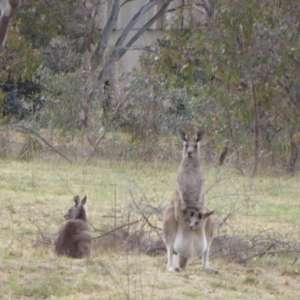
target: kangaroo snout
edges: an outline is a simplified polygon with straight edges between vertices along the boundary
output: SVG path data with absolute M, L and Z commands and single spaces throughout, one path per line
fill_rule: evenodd
M 188 156 L 189 157 L 193 157 L 193 151 L 189 151 L 187 152 Z
M 194 157 L 196 154 L 198 150 L 197 143 L 196 143 L 193 141 L 190 141 L 186 142 L 186 153 L 188 157 Z

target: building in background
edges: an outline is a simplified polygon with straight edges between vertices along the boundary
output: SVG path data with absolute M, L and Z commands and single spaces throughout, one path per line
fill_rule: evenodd
M 176 9 L 185 6 L 182 16 L 182 24 L 184 25 L 188 16 L 188 10 L 191 9 L 193 18 L 198 22 L 203 22 L 205 14 L 202 1 L 180 0 L 173 0 L 169 6 L 164 16 L 155 21 L 124 55 L 121 59 L 119 66 L 124 71 L 139 67 L 139 56 L 149 47 L 153 46 L 157 41 L 157 39 L 163 38 L 167 26 L 171 24 L 176 13 Z M 121 6 L 118 18 L 115 27 L 108 43 L 108 49 L 112 48 L 126 25 L 148 0 L 137 0 L 126 2 L 125 5 Z M 130 32 L 126 40 L 130 40 L 146 22 L 152 18 L 159 10 L 162 6 L 162 4 L 158 4 L 153 7 L 138 21 Z M 105 26 L 108 16 L 109 16 L 112 0 L 108 0 L 101 5 L 99 22 L 101 30 Z

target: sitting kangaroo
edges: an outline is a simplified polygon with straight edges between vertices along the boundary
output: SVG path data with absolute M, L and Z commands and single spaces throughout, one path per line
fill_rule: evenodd
M 74 199 L 75 205 L 69 209 L 68 213 L 63 217 L 68 221 L 62 226 L 57 235 L 54 241 L 54 250 L 57 255 L 65 255 L 74 258 L 79 258 L 88 257 L 91 255 L 92 243 L 92 239 L 89 228 L 87 222 L 86 212 L 84 206 L 86 203 L 87 199 L 86 195 L 80 202 L 80 197 L 75 195 Z
M 180 209 L 181 204 L 179 194 L 177 192 L 172 200 L 172 203 L 165 212 L 163 220 L 163 237 L 166 245 L 168 258 L 167 270 L 172 271 L 174 270 L 179 271 L 180 268 L 186 267 L 189 258 L 194 257 L 199 257 L 203 255 L 202 268 L 203 270 L 217 273 L 219 271 L 209 268 L 209 253 L 210 247 L 213 237 L 213 233 L 214 221 L 212 215 L 215 212 L 204 208 L 205 210 L 201 211 L 197 208 Z M 178 259 L 176 265 L 173 260 L 173 253 L 177 253 Z

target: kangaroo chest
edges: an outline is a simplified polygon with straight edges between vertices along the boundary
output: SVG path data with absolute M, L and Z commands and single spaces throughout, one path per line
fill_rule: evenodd
M 204 230 L 199 230 L 195 231 L 187 229 L 183 229 L 179 227 L 174 241 L 173 247 L 175 252 L 176 252 L 184 257 L 188 258 L 197 256 L 201 256 L 206 249 L 207 247 L 207 241 L 205 235 Z
M 204 179 L 201 173 L 196 171 L 199 171 L 197 170 L 193 171 L 195 172 L 184 172 L 178 176 L 177 181 L 178 179 L 178 186 L 184 201 L 188 204 L 190 203 L 193 204 L 199 201 L 201 196 L 204 183 Z

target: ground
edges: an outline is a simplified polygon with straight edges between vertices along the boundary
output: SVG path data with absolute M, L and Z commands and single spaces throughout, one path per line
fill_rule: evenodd
M 143 224 L 143 231 L 151 230 L 142 222 L 139 209 L 148 214 L 150 223 L 161 229 L 161 217 L 176 187 L 176 172 L 179 162 L 169 163 L 114 162 L 95 159 L 88 163 L 81 161 L 71 164 L 58 157 L 41 157 L 28 162 L 12 160 L 2 160 L 0 171 L 1 206 L 3 215 L 0 221 L 0 287 L 0 299 L 181 299 L 298 299 L 300 282 L 298 254 L 299 246 L 299 222 L 300 210 L 298 193 L 299 189 L 299 179 L 295 177 L 260 175 L 254 178 L 243 176 L 229 167 L 219 168 L 205 165 L 207 199 L 210 207 L 215 210 L 216 236 L 233 235 L 242 237 L 250 249 L 245 261 L 239 262 L 232 258 L 215 255 L 210 258 L 210 266 L 220 271 L 219 275 L 202 272 L 199 259 L 191 259 L 186 269 L 179 272 L 170 272 L 166 270 L 167 259 L 164 251 L 148 254 L 138 251 L 138 247 L 124 247 L 124 242 L 117 230 L 114 237 L 122 241 L 104 245 L 104 238 L 95 239 L 92 258 L 79 260 L 62 257 L 56 258 L 50 246 L 59 227 L 64 223 L 63 215 L 72 204 L 73 195 L 88 195 L 87 212 L 93 237 L 101 235 L 115 227 L 141 219 L 137 224 L 128 227 L 128 231 L 136 234 Z M 255 253 L 270 241 L 277 244 L 264 253 Z M 281 249 L 289 249 L 293 245 L 295 252 L 287 253 Z

